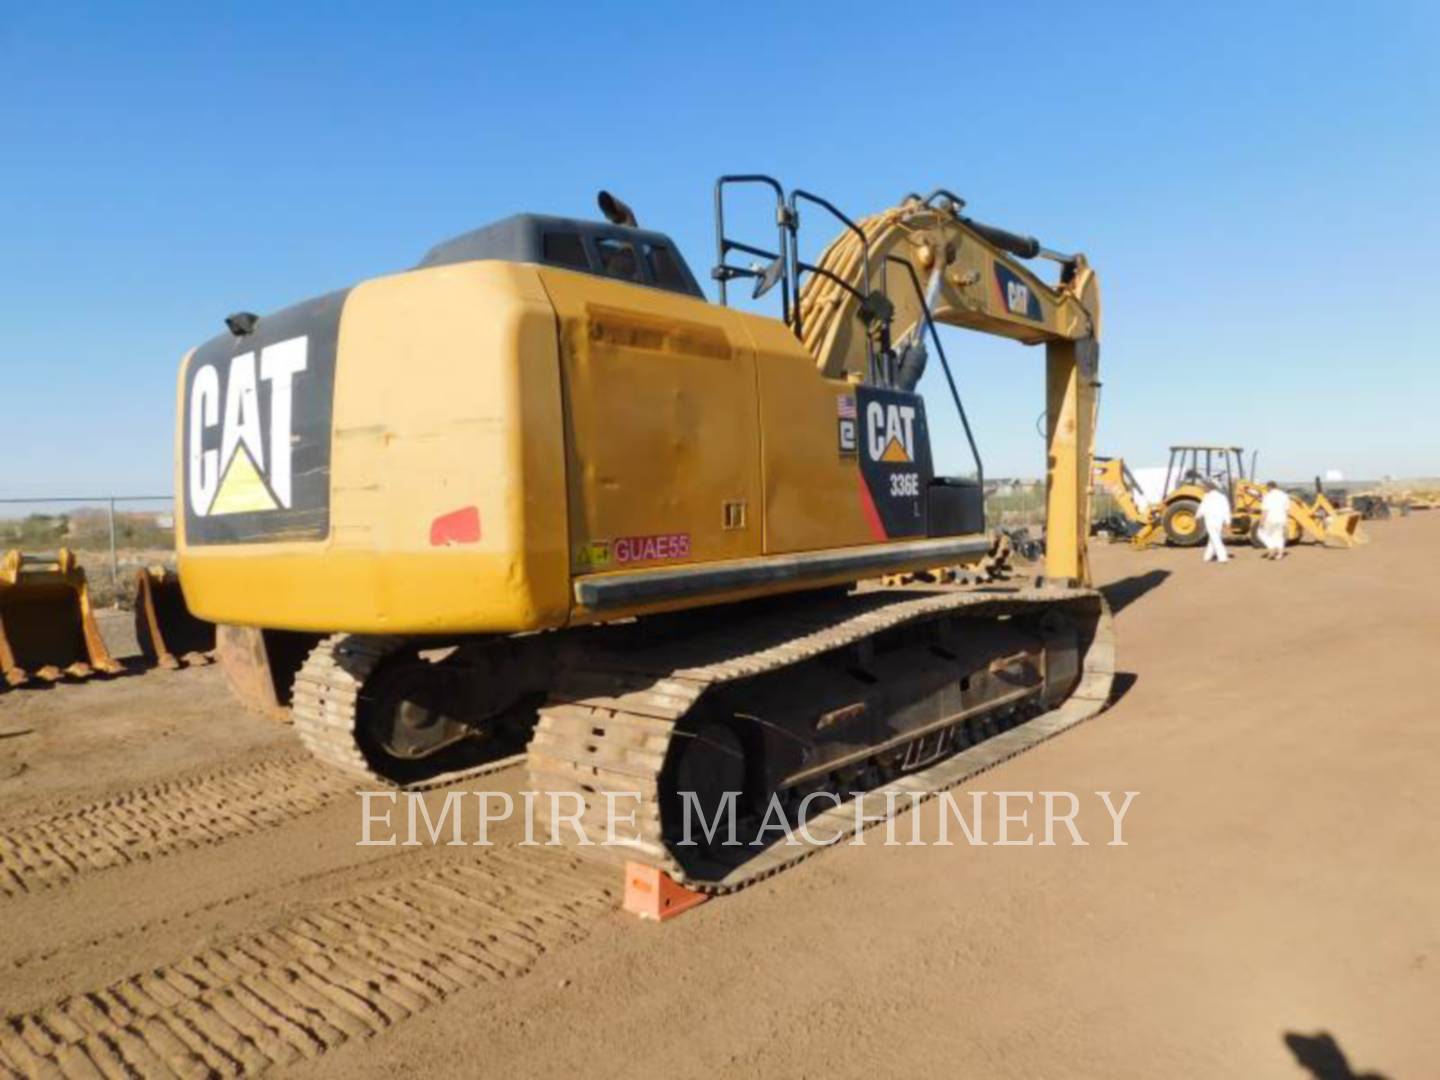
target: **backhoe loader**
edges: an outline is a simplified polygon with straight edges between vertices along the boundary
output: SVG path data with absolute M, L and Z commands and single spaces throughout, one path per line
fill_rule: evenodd
M 639 226 L 628 206 L 602 192 L 604 222 L 521 214 L 437 245 L 416 266 L 261 317 L 241 311 L 181 363 L 177 425 L 178 554 L 187 601 L 199 617 L 222 624 L 220 657 L 267 705 L 287 696 L 298 733 L 317 757 L 368 785 L 444 783 L 525 755 L 535 789 L 573 798 L 584 852 L 642 860 L 703 891 L 735 889 L 809 853 L 805 847 L 685 843 L 682 827 L 692 802 L 708 820 L 726 806 L 751 821 L 775 803 L 799 821 L 817 792 L 841 798 L 943 788 L 1103 709 L 1113 676 L 1112 628 L 1102 595 L 1090 586 L 1086 539 L 1098 375 L 1099 285 L 1086 260 L 965 216 L 963 201 L 943 190 L 857 221 L 821 197 L 761 175 L 723 176 L 715 186 L 718 303 L 708 300 L 672 239 Z M 884 575 L 988 565 L 998 544 L 985 530 L 982 465 L 936 325 L 945 323 L 1045 346 L 1048 460 L 1046 576 L 1025 582 L 960 572 L 900 588 L 875 584 Z M 972 476 L 940 476 L 931 457 L 931 404 L 915 388 L 933 353 L 975 464 Z M 725 197 L 740 187 L 775 200 L 769 241 L 740 240 L 728 231 Z M 618 849 L 604 843 L 608 799 L 634 795 L 636 836 Z M 811 262 L 802 253 L 801 212 L 834 221 L 840 236 Z M 729 307 L 735 283 L 778 308 L 778 318 Z M 289 681 L 275 644 L 283 631 L 289 646 L 317 641 Z M 1049 285 L 1024 260 L 1058 263 L 1058 282 Z
M 1183 547 L 1202 545 L 1206 535 L 1198 516 L 1199 503 L 1208 489 L 1218 488 L 1226 493 L 1232 506 L 1232 522 L 1225 539 L 1262 546 L 1258 532 L 1265 487 L 1254 479 L 1255 453 L 1247 470 L 1243 450 L 1237 446 L 1172 446 L 1162 494 L 1158 503 L 1147 500 L 1123 458 L 1095 457 L 1092 476 L 1095 486 L 1109 494 L 1129 526 L 1129 543 L 1138 550 L 1162 542 Z M 1367 542 L 1358 511 L 1337 508 L 1317 484 L 1316 494 L 1309 503 L 1291 493 L 1286 530 L 1287 545 L 1309 540 L 1331 547 L 1351 547 Z

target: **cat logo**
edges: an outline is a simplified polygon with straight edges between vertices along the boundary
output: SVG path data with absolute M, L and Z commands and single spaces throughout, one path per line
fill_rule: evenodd
M 188 494 L 190 511 L 199 518 L 289 509 L 292 505 L 293 381 L 307 367 L 308 337 L 299 336 L 268 345 L 259 350 L 236 355 L 230 360 L 223 393 L 220 372 L 215 364 L 204 364 L 195 370 L 187 404 L 188 440 Z M 220 428 L 219 447 L 206 448 L 205 433 Z M 267 389 L 268 417 L 261 417 L 262 386 Z
M 1007 284 L 1007 306 L 1012 313 L 1021 314 L 1027 314 L 1029 310 L 1031 294 L 1028 286 L 1021 281 L 1012 281 Z
M 868 454 L 872 461 L 898 464 L 911 463 L 914 459 L 914 424 L 916 409 L 911 405 L 871 400 L 866 407 L 866 437 Z
M 1039 298 L 1030 284 L 1009 268 L 997 262 L 994 266 L 995 281 L 998 301 L 1009 314 L 1043 323 L 1044 315 Z

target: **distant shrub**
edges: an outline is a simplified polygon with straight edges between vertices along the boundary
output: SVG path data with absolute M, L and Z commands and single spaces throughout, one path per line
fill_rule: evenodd
M 0 550 L 18 548 L 28 551 L 54 550 L 62 546 L 78 551 L 108 551 L 110 544 L 110 528 L 108 510 L 96 508 L 81 508 L 67 515 L 33 514 L 23 519 L 0 520 Z M 174 544 L 174 530 L 168 512 L 118 511 L 115 518 L 115 543 L 119 549 L 172 549 Z
M 65 515 L 32 514 L 22 519 L 0 520 L 0 549 L 20 548 L 25 550 L 54 549 L 62 545 L 69 530 L 69 517 Z

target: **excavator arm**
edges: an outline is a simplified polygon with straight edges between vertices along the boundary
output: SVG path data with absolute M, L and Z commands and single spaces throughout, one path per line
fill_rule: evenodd
M 1096 457 L 1093 472 L 1094 482 L 1108 493 L 1123 516 L 1130 522 L 1137 525 L 1145 524 L 1151 515 L 1141 510 L 1132 478 L 1123 459 Z
M 1083 255 L 1059 255 L 1042 248 L 1037 241 L 967 219 L 949 201 L 934 205 L 912 198 L 901 205 L 855 223 L 868 241 L 863 245 L 854 231 L 843 231 L 818 259 L 819 272 L 808 278 L 799 292 L 799 332 L 827 377 L 865 376 L 868 367 L 867 331 L 877 326 L 867 307 L 880 292 L 892 308 L 888 335 L 896 343 L 916 337 L 924 328 L 925 302 L 934 321 L 1011 338 L 1026 344 L 1099 340 L 1099 283 Z M 1062 263 L 1062 281 L 1052 287 L 1010 253 L 1022 252 L 1054 258 Z
M 1047 575 L 1089 582 L 1087 551 L 1094 432 L 1098 408 L 1100 304 L 1098 279 L 1083 255 L 1060 255 L 1043 248 L 1038 241 L 965 218 L 959 200 L 943 192 L 924 200 L 911 196 L 900 205 L 855 223 L 826 248 L 798 293 L 795 329 L 826 377 L 914 385 L 920 374 L 904 361 L 933 321 L 1047 346 Z M 1061 263 L 1060 282 L 1050 286 L 1020 260 L 1038 255 Z

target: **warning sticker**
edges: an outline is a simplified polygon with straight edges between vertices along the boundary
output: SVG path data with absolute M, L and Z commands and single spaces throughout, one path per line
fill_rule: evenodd
M 840 457 L 854 457 L 858 451 L 856 399 L 851 394 L 841 394 L 836 397 L 837 413 L 837 440 Z
M 586 569 L 602 569 L 610 564 L 610 545 L 608 541 L 592 541 L 581 546 L 575 559 L 579 567 Z

